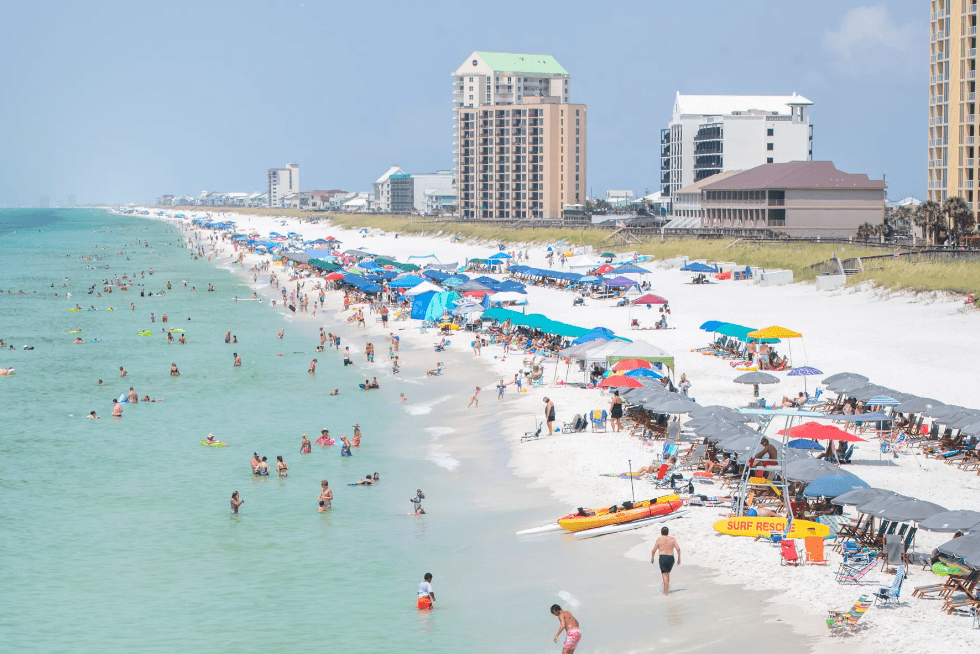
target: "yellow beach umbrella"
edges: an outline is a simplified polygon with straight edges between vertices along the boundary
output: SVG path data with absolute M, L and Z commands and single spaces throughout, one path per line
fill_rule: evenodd
M 778 326 L 770 326 L 763 329 L 753 331 L 746 334 L 750 338 L 801 338 L 803 334 Z

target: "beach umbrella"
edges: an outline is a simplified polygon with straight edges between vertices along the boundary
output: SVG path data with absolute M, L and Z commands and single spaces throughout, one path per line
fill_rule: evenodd
M 783 474 L 789 480 L 794 481 L 808 483 L 827 475 L 852 475 L 848 472 L 827 461 L 818 459 L 809 458 L 805 458 L 788 462 L 785 466 Z
M 639 388 L 643 385 L 639 381 L 634 378 L 623 375 L 613 375 L 602 380 L 598 385 L 600 387 L 609 388 L 613 387 L 620 388 Z
M 343 274 L 337 272 L 333 272 L 333 273 L 328 274 L 325 279 L 332 281 L 340 280 L 344 278 Z
M 720 405 L 700 406 L 696 411 L 692 411 L 691 415 L 699 418 L 703 416 L 717 416 L 729 421 L 744 423 L 751 422 L 751 417 L 741 413 L 736 409 Z
M 919 523 L 919 527 L 930 531 L 944 532 L 969 531 L 980 524 L 980 512 L 969 510 L 954 510 L 935 514 Z
M 725 452 L 734 453 L 739 455 L 743 458 L 751 456 L 758 448 L 759 443 L 757 437 L 747 436 L 722 442 L 717 445 L 717 448 Z
M 778 326 L 772 326 L 747 333 L 749 337 L 758 339 L 781 338 L 801 338 L 803 334 Z
M 505 252 L 496 252 L 488 257 L 488 260 L 499 259 L 511 259 L 512 257 L 511 255 Z
M 667 304 L 668 302 L 665 298 L 652 294 L 646 294 L 631 302 L 635 305 L 658 305 Z
M 804 378 L 805 392 L 807 389 L 806 377 L 823 374 L 822 371 L 812 367 L 802 366 L 804 367 L 794 368 L 788 373 L 788 376 L 803 376 Z
M 904 522 L 911 521 L 920 522 L 938 513 L 947 512 L 946 508 L 934 503 L 916 499 L 912 499 L 897 503 L 889 507 L 880 517 L 890 520 Z
M 642 377 L 647 377 L 656 379 L 660 379 L 664 376 L 656 372 L 651 369 L 641 368 L 636 368 L 638 369 L 631 370 L 624 373 L 626 376 L 635 377 L 633 378 Z
M 644 404 L 644 408 L 660 413 L 680 414 L 689 413 L 694 407 L 699 406 L 689 399 L 684 399 L 676 394 L 670 394 L 666 398 L 660 397 L 654 399 L 649 404 Z
M 864 503 L 873 498 L 897 494 L 895 492 L 887 489 L 873 488 L 866 488 L 849 492 L 832 499 L 833 504 L 842 506 L 857 505 Z
M 609 272 L 613 270 L 614 270 L 613 266 L 607 264 L 600 267 L 596 270 L 596 273 L 601 275 Z
M 852 475 L 831 474 L 818 477 L 807 485 L 803 492 L 806 497 L 836 497 L 850 491 L 861 489 L 869 487 L 868 484 L 859 478 Z
M 869 406 L 896 406 L 900 404 L 900 401 L 892 397 L 884 395 L 876 395 L 867 400 L 866 403 Z
M 942 544 L 937 548 L 939 553 L 952 557 L 961 558 L 973 557 L 980 554 L 980 534 L 970 534 L 954 538 Z
M 712 332 L 716 331 L 718 327 L 724 324 L 723 322 L 715 320 L 709 320 L 700 325 L 699 329 Z
M 753 371 L 741 375 L 733 380 L 735 383 L 748 384 L 771 384 L 780 382 L 779 378 L 771 374 L 759 371 Z
M 933 399 L 917 397 L 913 397 L 902 402 L 895 407 L 895 410 L 905 413 L 918 413 L 943 406 L 943 403 Z
M 825 447 L 816 442 L 809 439 L 800 438 L 789 441 L 786 445 L 790 448 L 800 450 L 824 451 Z
M 861 513 L 869 514 L 875 517 L 883 517 L 882 514 L 895 505 L 901 503 L 911 500 L 911 497 L 895 494 L 896 495 L 881 496 L 856 505 L 857 510 Z
M 710 266 L 699 262 L 694 262 L 684 266 L 679 270 L 686 272 L 698 272 L 702 273 L 713 272 L 718 272 L 714 266 Z
M 652 365 L 647 361 L 639 359 L 624 359 L 617 362 L 612 369 L 615 371 L 625 371 L 634 370 L 638 368 L 652 368 Z
M 861 438 L 854 434 L 845 431 L 835 426 L 811 421 L 803 424 L 778 431 L 779 435 L 789 435 L 795 438 L 806 438 L 816 440 L 828 440 L 854 442 L 865 442 L 865 439 Z

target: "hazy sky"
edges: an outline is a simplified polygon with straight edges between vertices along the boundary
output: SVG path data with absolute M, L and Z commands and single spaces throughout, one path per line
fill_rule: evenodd
M 259 1 L 209 2 L 51 2 L 33 0 L 4 3 L 0 27 L 0 206 L 35 206 L 43 194 L 54 204 L 73 194 L 80 203 L 150 201 L 160 194 L 265 190 L 265 170 L 291 162 L 300 163 L 302 188 L 364 190 L 393 163 L 412 173 L 452 167 L 452 73 L 474 49 L 552 54 L 572 75 L 572 101 L 589 105 L 588 186 L 600 197 L 608 189 L 659 189 L 659 132 L 669 119 L 675 94 L 802 94 L 813 101 L 814 159 L 832 159 L 842 170 L 887 176 L 890 197 L 924 196 L 927 128 L 928 2 L 905 0 L 876 5 L 830 0 L 819 2 L 539 2 L 496 0 L 492 3 Z

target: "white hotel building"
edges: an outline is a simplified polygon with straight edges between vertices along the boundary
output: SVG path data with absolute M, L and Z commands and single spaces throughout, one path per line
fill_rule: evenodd
M 812 160 L 812 126 L 809 121 L 808 109 L 813 102 L 796 94 L 784 96 L 681 95 L 678 91 L 669 126 L 661 131 L 661 194 L 670 197 L 680 189 L 722 171 L 747 170 L 764 164 Z
M 282 202 L 285 197 L 299 192 L 299 165 L 294 163 L 288 163 L 284 169 L 268 169 L 268 206 L 273 207 L 278 207 L 283 206 Z

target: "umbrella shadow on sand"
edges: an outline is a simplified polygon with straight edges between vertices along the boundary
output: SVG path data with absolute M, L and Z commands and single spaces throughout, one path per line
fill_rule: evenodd
M 866 459 L 852 459 L 850 466 L 884 467 L 900 467 L 892 460 L 888 459 L 884 460 Z

